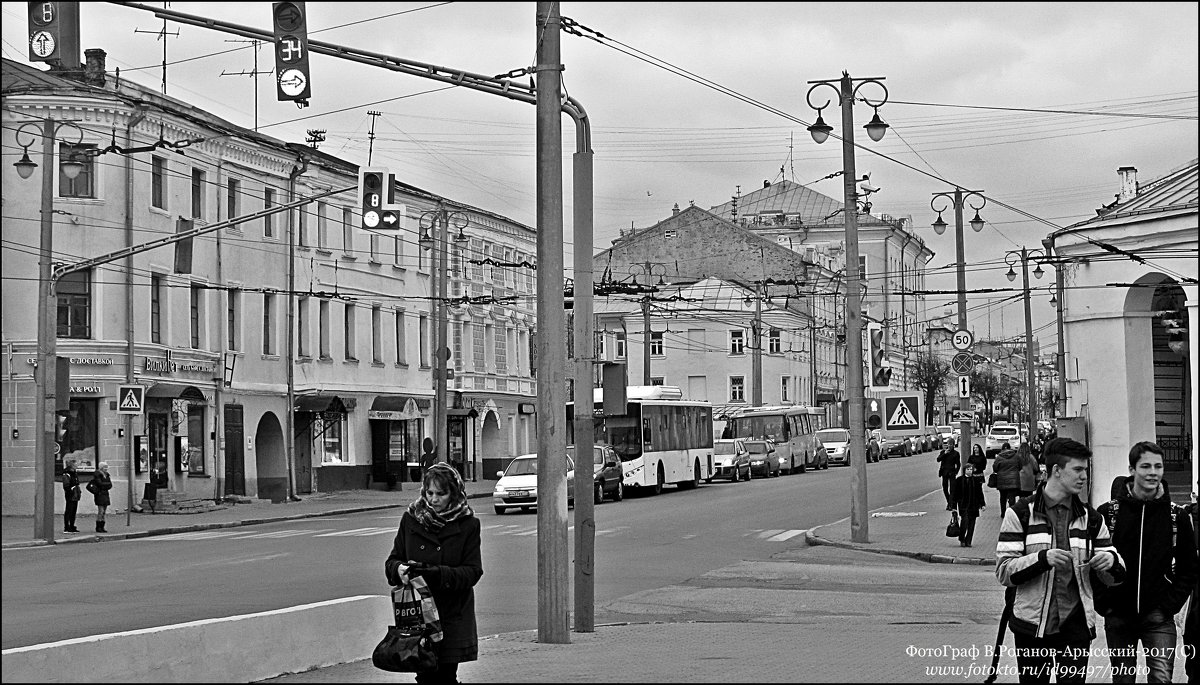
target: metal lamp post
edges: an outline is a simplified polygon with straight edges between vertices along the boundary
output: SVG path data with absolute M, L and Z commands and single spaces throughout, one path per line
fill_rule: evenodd
M 433 370 L 435 395 L 433 412 L 434 432 L 434 454 L 440 456 L 445 463 L 450 463 L 447 441 L 446 400 L 446 388 L 448 361 L 451 353 L 447 343 L 447 324 L 446 305 L 448 273 L 447 266 L 449 247 L 449 228 L 451 224 L 459 230 L 453 241 L 461 243 L 468 239 L 462 230 L 470 223 L 467 215 L 457 211 L 449 211 L 439 202 L 439 208 L 421 213 L 418 223 L 421 231 L 419 242 L 422 248 L 433 251 L 435 258 L 433 273 L 435 286 L 435 295 L 433 301 L 433 312 L 436 329 L 435 361 Z M 435 240 L 430 233 L 433 228 L 437 228 L 438 236 Z M 422 464 L 422 477 L 427 465 Z
M 1034 378 L 1034 359 L 1032 345 L 1032 336 L 1029 275 L 1028 263 L 1030 259 L 1039 259 L 1039 263 L 1033 272 L 1035 277 L 1040 279 L 1044 273 L 1040 263 L 1047 255 L 1041 249 L 1028 249 L 1023 247 L 1018 251 L 1008 251 L 1004 258 L 1010 268 L 1006 275 L 1010 282 L 1015 281 L 1016 275 L 1013 267 L 1019 258 L 1022 268 L 1025 328 L 1027 404 L 1029 437 L 1031 441 L 1037 433 L 1037 415 L 1036 396 L 1037 390 Z
M 931 202 L 931 207 L 938 215 L 931 225 L 938 235 L 943 235 L 948 225 L 942 218 L 942 212 L 951 207 L 938 208 L 938 199 L 949 200 L 955 214 L 955 232 L 957 267 L 957 308 L 958 330 L 967 331 L 964 231 L 963 209 L 973 197 L 979 199 L 979 205 L 969 204 L 976 213 L 969 223 L 975 232 L 981 231 L 985 224 L 978 211 L 986 205 L 986 198 L 981 190 L 965 191 L 957 186 L 952 193 L 946 192 L 934 193 Z M 959 450 L 964 463 L 972 448 L 972 422 L 968 420 L 960 421 L 960 433 Z M 967 412 L 970 408 L 970 397 L 959 397 L 959 412 Z
M 38 165 L 30 159 L 27 152 L 39 133 L 43 142 L 40 208 L 39 277 L 37 349 L 35 421 L 34 480 L 34 538 L 54 542 L 54 469 L 56 412 L 56 298 L 53 274 L 53 178 L 55 137 L 61 127 L 70 126 L 78 132 L 77 144 L 82 141 L 82 131 L 75 123 L 44 118 L 40 125 L 31 122 L 20 126 L 15 135 L 16 142 L 23 147 L 23 157 L 14 164 L 21 179 L 29 179 Z M 84 166 L 72 158 L 62 164 L 62 172 L 69 180 L 78 177 Z M 22 142 L 22 136 L 28 137 L 29 143 Z
M 887 102 L 888 92 L 882 77 L 852 79 L 846 71 L 840 79 L 809 81 L 811 86 L 806 95 L 807 103 L 818 112 L 817 122 L 807 128 L 815 142 L 820 144 L 827 140 L 833 128 L 825 123 L 820 113 L 831 101 L 817 108 L 810 99 L 814 91 L 823 86 L 833 88 L 838 94 L 842 117 L 842 141 L 847 292 L 846 299 L 847 400 L 849 404 L 850 454 L 860 456 L 854 460 L 855 468 L 851 475 L 851 537 L 854 542 L 868 542 L 867 495 L 863 401 L 864 390 L 863 381 L 861 286 L 857 229 L 857 178 L 855 169 L 853 107 L 855 96 L 863 85 L 874 84 L 883 89 L 883 96 L 877 102 L 863 96 L 863 101 L 875 110 L 874 118 L 864 126 L 873 142 L 881 140 L 889 126 L 878 117 L 878 108 Z

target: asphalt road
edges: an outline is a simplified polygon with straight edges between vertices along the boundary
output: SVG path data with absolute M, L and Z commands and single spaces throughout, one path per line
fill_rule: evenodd
M 69 638 L 268 610 L 354 595 L 387 593 L 381 566 L 391 545 L 400 512 L 389 510 L 105 543 L 4 550 L 2 567 L 3 649 Z M 735 483 L 717 481 L 692 491 L 668 489 L 660 496 L 632 496 L 619 503 L 606 502 L 596 508 L 596 606 L 627 596 L 676 584 L 743 560 L 763 560 L 804 544 L 803 530 L 848 516 L 851 468 L 833 467 L 829 470 Z M 483 527 L 484 577 L 476 588 L 479 629 L 482 635 L 537 628 L 536 513 L 495 515 L 487 499 L 472 501 Z M 930 453 L 868 465 L 869 508 L 875 508 L 918 497 L 936 485 L 936 468 Z M 615 619 L 598 611 L 597 623 Z

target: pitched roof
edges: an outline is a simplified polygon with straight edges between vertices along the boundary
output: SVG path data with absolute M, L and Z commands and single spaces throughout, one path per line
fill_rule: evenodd
M 798 215 L 802 223 L 812 225 L 823 223 L 830 217 L 838 213 L 843 207 L 843 203 L 813 190 L 803 185 L 789 181 L 783 180 L 742 195 L 737 201 L 737 212 L 739 216 L 750 216 L 762 214 L 779 214 Z M 723 204 L 712 207 L 710 211 L 723 219 L 731 220 L 734 205 L 732 200 Z
M 1139 188 L 1137 195 L 1125 202 L 1118 202 L 1098 210 L 1097 216 L 1073 225 L 1072 227 L 1104 222 L 1120 218 L 1198 208 L 1200 197 L 1200 160 L 1194 159 L 1181 167 Z

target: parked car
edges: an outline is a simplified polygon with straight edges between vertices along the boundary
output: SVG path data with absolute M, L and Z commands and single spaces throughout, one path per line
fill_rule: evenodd
M 849 466 L 850 462 L 849 448 L 850 436 L 849 430 L 844 428 L 830 428 L 817 431 L 816 435 L 824 445 L 827 453 L 827 463 L 844 465 Z
M 733 482 L 740 480 L 750 480 L 752 476 L 750 453 L 745 444 L 745 440 L 739 438 L 714 440 L 713 449 L 714 466 L 713 475 L 706 480 L 710 483 L 713 478 L 727 478 Z
M 610 498 L 615 502 L 622 500 L 624 496 L 623 471 L 620 460 L 611 446 L 607 445 L 594 445 L 593 450 L 593 499 L 596 504 L 600 504 L 606 496 Z M 573 462 L 575 458 L 575 447 L 571 444 L 567 449 L 568 456 Z
M 538 500 L 537 485 L 537 476 L 538 454 L 532 453 L 515 457 L 504 471 L 497 472 L 499 480 L 494 487 L 493 497 L 494 509 L 497 514 L 502 514 L 509 508 L 520 508 L 523 512 L 536 508 Z M 567 462 L 567 479 L 568 505 L 573 505 L 573 460 L 568 456 L 563 455 Z
M 750 465 L 752 475 L 760 475 L 764 477 L 778 477 L 781 472 L 781 465 L 777 456 L 773 441 L 767 440 L 745 440 L 745 445 L 750 455 Z
M 993 425 L 991 430 L 986 434 L 984 449 L 986 457 L 992 458 L 1001 450 L 1004 443 L 1008 443 L 1011 449 L 1016 449 L 1023 443 L 1022 434 L 1017 426 L 1005 424 Z
M 927 451 L 933 451 L 940 450 L 943 445 L 943 441 L 937 426 L 931 425 L 926 427 L 926 437 Z
M 940 440 L 940 447 L 944 448 L 950 445 L 950 442 L 956 438 L 956 431 L 954 426 L 948 425 L 937 425 L 936 427 Z
M 907 437 L 894 435 L 881 435 L 880 444 L 881 452 L 886 458 L 892 456 L 910 456 L 912 453 L 912 447 Z

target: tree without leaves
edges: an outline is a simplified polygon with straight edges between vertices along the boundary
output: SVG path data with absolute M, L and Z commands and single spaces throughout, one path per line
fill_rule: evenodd
M 986 419 L 983 423 L 989 426 L 993 421 L 992 411 L 993 401 L 1005 394 L 1000 376 L 985 368 L 981 369 L 973 369 L 970 375 L 971 391 L 972 396 L 981 402 Z
M 950 377 L 951 365 L 936 355 L 918 352 L 911 372 L 910 383 L 924 394 L 925 418 L 927 425 L 937 424 L 934 418 L 934 401 L 936 397 L 945 387 Z

